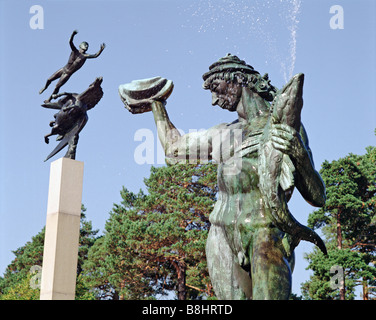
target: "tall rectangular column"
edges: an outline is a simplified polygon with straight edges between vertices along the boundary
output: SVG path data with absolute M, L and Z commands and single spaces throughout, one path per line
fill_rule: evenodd
M 84 163 L 79 161 L 66 158 L 61 158 L 51 163 L 46 223 L 41 285 L 40 300 L 74 300 L 75 294 L 80 226 Z

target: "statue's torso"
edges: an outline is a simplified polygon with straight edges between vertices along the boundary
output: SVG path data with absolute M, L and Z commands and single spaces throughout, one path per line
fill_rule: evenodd
M 70 56 L 67 64 L 65 67 L 65 68 L 68 73 L 77 71 L 79 69 L 82 67 L 86 60 L 86 58 L 83 54 L 78 51 L 76 52 L 72 52 Z
M 218 190 L 218 199 L 213 211 L 210 216 L 210 222 L 215 225 L 219 225 L 224 227 L 228 242 L 235 254 L 246 251 L 252 240 L 252 235 L 260 228 L 266 227 L 271 225 L 270 215 L 266 210 L 263 199 L 258 186 L 259 182 L 258 169 L 258 152 L 254 151 L 239 158 L 236 153 L 231 157 L 218 164 L 218 173 L 217 178 Z M 254 128 L 247 127 L 243 127 L 238 123 L 233 126 L 233 128 L 241 128 L 244 136 L 243 141 L 248 136 L 253 134 L 261 129 L 262 123 L 258 123 Z

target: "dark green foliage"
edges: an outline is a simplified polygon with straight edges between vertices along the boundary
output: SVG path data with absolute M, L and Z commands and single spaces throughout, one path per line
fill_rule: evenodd
M 33 289 L 30 283 L 37 274 L 32 272 L 32 266 L 42 266 L 45 229 L 44 227 L 39 233 L 23 246 L 14 251 L 15 257 L 13 261 L 8 266 L 2 278 L 0 278 L 0 300 L 6 299 L 9 300 L 39 300 L 39 289 Z M 86 209 L 82 206 L 81 218 L 79 252 L 77 272 L 78 278 L 76 290 L 76 299 L 93 299 L 94 297 L 88 290 L 83 283 L 80 276 L 82 270 L 82 266 L 87 257 L 88 252 L 90 247 L 94 244 L 98 230 L 93 230 L 91 222 L 86 220 L 85 213 Z
M 39 290 L 31 288 L 29 284 L 32 276 L 31 271 L 31 267 L 35 265 L 42 266 L 43 253 L 44 237 L 45 231 L 44 228 L 36 236 L 32 237 L 32 240 L 14 251 L 13 252 L 15 256 L 14 260 L 8 266 L 2 278 L 0 278 L 0 299 L 3 300 L 39 299 Z
M 104 236 L 94 245 L 89 254 L 89 259 L 85 265 L 85 273 L 91 286 L 95 289 L 101 299 L 152 299 L 160 295 L 175 291 L 178 299 L 197 298 L 213 295 L 206 267 L 205 246 L 208 230 L 210 226 L 208 218 L 214 204 L 216 192 L 216 168 L 214 164 L 200 165 L 180 164 L 157 168 L 152 167 L 150 177 L 145 182 L 148 194 L 141 192 L 135 194 L 124 188 L 121 192 L 123 203 L 115 205 L 106 224 Z
M 327 197 L 326 205 L 310 215 L 309 220 L 309 226 L 315 228 L 321 228 L 326 239 L 330 255 L 326 258 L 315 251 L 306 256 L 309 263 L 309 268 L 313 270 L 314 274 L 308 282 L 302 285 L 303 295 L 306 299 L 354 299 L 355 287 L 361 285 L 363 289 L 363 299 L 371 299 L 375 297 L 376 261 L 376 147 L 367 147 L 366 154 L 361 156 L 350 154 L 346 157 L 331 162 L 325 161 L 320 172 L 326 185 Z M 334 288 L 329 284 L 334 275 L 330 273 L 330 269 L 337 265 L 344 268 L 345 280 L 343 286 Z

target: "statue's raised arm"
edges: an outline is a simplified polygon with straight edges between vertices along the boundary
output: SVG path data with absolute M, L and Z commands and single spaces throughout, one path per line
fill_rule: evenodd
M 172 92 L 173 88 L 173 81 L 158 77 L 148 79 L 137 80 L 119 86 L 119 94 L 127 109 L 134 114 L 148 112 L 152 111 L 157 129 L 159 139 L 166 155 L 166 162 L 171 163 L 185 162 L 188 160 L 192 163 L 199 161 L 207 161 L 212 159 L 212 145 L 213 137 L 220 126 L 205 130 L 182 135 L 169 118 L 166 108 L 166 101 Z
M 86 57 L 89 59 L 97 58 L 103 51 L 104 50 L 106 46 L 104 42 L 102 45 L 101 43 L 100 49 L 97 53 L 93 54 L 86 54 Z
M 73 42 L 74 36 L 79 32 L 76 30 L 74 30 L 71 35 L 69 42 L 69 44 L 71 48 L 71 49 L 73 52 L 77 52 L 78 50 L 75 46 Z

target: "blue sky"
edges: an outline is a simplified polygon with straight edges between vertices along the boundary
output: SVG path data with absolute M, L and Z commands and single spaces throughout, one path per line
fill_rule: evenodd
M 202 88 L 202 76 L 211 64 L 228 53 L 238 55 L 262 74 L 268 72 L 272 83 L 280 89 L 291 75 L 300 72 L 305 73 L 304 97 L 302 120 L 307 130 L 317 170 L 324 160 L 333 160 L 351 153 L 364 154 L 366 146 L 375 145 L 376 109 L 375 78 L 376 28 L 374 16 L 376 4 L 373 0 L 315 0 L 266 1 L 258 0 L 204 0 L 46 1 L 0 0 L 0 182 L 0 273 L 4 272 L 14 256 L 11 251 L 23 245 L 42 229 L 45 225 L 50 162 L 64 155 L 66 150 L 47 162 L 42 162 L 56 144 L 53 137 L 49 145 L 44 144 L 43 136 L 50 131 L 49 123 L 53 118 L 54 111 L 39 106 L 52 93 L 56 81 L 42 95 L 38 94 L 48 77 L 67 62 L 70 52 L 68 41 L 73 29 L 80 31 L 75 38 L 76 47 L 83 41 L 89 42 L 89 54 L 98 51 L 101 43 L 106 43 L 106 48 L 99 58 L 89 61 L 62 87 L 61 92 L 83 92 L 97 76 L 103 76 L 104 96 L 98 105 L 88 113 L 89 120 L 80 137 L 76 159 L 85 162 L 84 177 L 83 202 L 87 209 L 87 217 L 101 233 L 114 203 L 119 203 L 121 186 L 136 192 L 143 187 L 143 178 L 149 176 L 150 164 L 138 165 L 134 158 L 134 152 L 141 142 L 134 139 L 135 133 L 141 130 L 152 130 L 154 137 L 154 146 L 156 151 L 158 143 L 152 113 L 132 115 L 123 106 L 118 93 L 118 86 L 133 80 L 160 76 L 173 80 L 175 87 L 166 107 L 172 122 L 185 132 L 194 129 L 208 128 L 220 123 L 233 121 L 237 115 L 211 106 L 211 94 Z M 293 292 L 300 294 L 300 283 L 310 278 L 302 255 L 312 249 L 312 244 L 302 242 L 296 251 L 297 261 L 293 277 Z M 305 223 L 313 208 L 296 192 L 290 202 L 291 211 L 300 222 Z M 30 7 L 35 4 L 41 5 L 44 15 L 44 29 L 30 28 Z M 330 28 L 330 7 L 341 4 L 344 14 L 344 29 Z M 155 165 L 160 165 L 155 152 Z

